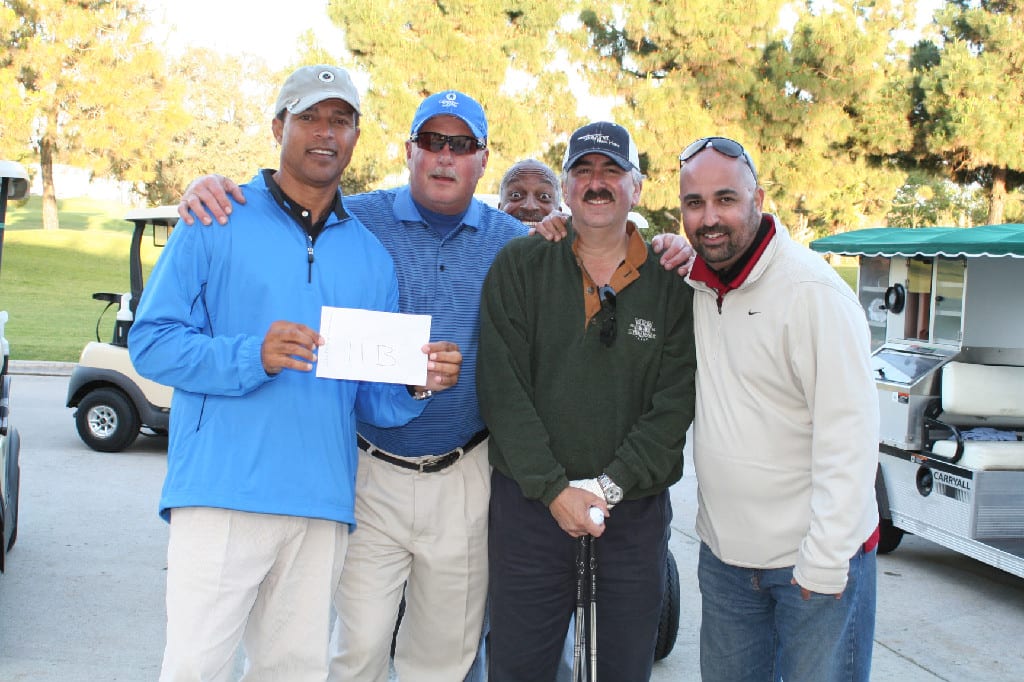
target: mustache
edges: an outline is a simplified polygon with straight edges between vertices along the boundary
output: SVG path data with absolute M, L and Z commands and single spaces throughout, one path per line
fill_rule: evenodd
M 721 233 L 725 232 L 720 224 L 715 224 L 717 225 L 702 227 L 696 231 L 695 235 L 699 237 L 704 236 L 709 233 Z
M 587 190 L 582 198 L 583 201 L 594 200 L 605 200 L 612 201 L 615 199 L 608 190 L 601 190 L 597 191 L 591 190 Z
M 457 180 L 458 178 L 454 170 L 450 168 L 438 168 L 430 173 L 430 177 L 435 178 L 444 178 L 448 179 Z

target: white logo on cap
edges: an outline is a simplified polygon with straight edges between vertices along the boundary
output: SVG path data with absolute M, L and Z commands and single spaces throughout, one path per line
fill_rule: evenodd
M 451 92 L 446 94 L 446 99 L 450 101 L 454 101 L 457 99 L 457 95 L 454 93 L 452 93 Z
M 321 71 L 317 76 L 319 80 L 325 83 L 330 83 L 335 79 L 335 75 L 329 71 Z
M 460 105 L 457 100 L 457 95 L 454 93 L 447 93 L 445 96 L 445 100 L 439 103 L 442 108 L 456 108 Z
M 576 139 L 579 141 L 592 141 L 598 144 L 605 145 L 610 145 L 616 147 L 622 146 L 612 140 L 608 135 L 596 133 L 585 135 Z

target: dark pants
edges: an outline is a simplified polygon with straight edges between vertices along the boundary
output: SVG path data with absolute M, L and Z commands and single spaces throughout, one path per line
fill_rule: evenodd
M 552 682 L 555 678 L 570 618 L 575 608 L 576 581 L 575 560 L 579 542 L 560 529 L 545 504 L 524 498 L 517 484 L 495 470 L 492 475 L 489 524 L 490 608 L 490 633 L 488 643 L 488 682 Z M 605 533 L 594 541 L 597 563 L 597 617 L 598 679 L 641 682 L 650 678 L 665 581 L 665 567 L 672 508 L 667 490 L 656 496 L 623 502 L 612 510 Z

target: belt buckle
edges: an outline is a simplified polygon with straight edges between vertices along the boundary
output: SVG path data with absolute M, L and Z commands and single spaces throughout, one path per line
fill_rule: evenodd
M 419 473 L 428 473 L 427 468 L 443 463 L 446 465 L 442 469 L 452 465 L 464 454 L 464 449 L 460 447 L 436 457 L 427 462 L 419 462 Z

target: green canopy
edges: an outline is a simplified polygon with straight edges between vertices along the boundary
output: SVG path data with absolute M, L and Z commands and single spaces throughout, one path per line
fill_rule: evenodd
M 810 248 L 816 252 L 844 255 L 889 256 L 923 256 L 974 257 L 987 256 L 1024 258 L 1024 224 L 1004 224 L 966 228 L 944 227 L 909 228 L 872 228 L 837 234 L 810 242 Z

